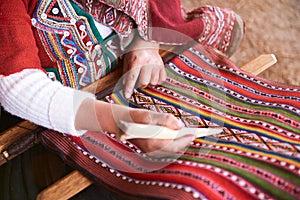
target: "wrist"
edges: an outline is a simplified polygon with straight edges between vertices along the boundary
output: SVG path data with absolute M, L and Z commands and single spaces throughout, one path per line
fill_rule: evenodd
M 96 100 L 95 99 L 87 98 L 89 99 L 85 99 L 80 105 L 76 114 L 75 119 L 75 126 L 76 130 L 87 130 L 96 131 L 98 130 L 97 121 L 95 115 L 95 107 L 94 105 Z
M 137 50 L 150 49 L 157 50 L 158 52 L 159 48 L 159 44 L 154 42 L 147 41 L 143 39 L 139 36 L 136 36 L 134 40 L 131 45 L 130 44 L 129 50 Z
M 115 133 L 118 132 L 118 127 L 117 129 L 116 123 L 118 119 L 123 117 L 126 113 L 123 112 L 125 112 L 129 110 L 130 109 L 124 109 L 122 106 L 116 105 L 101 101 L 92 99 L 85 99 L 80 106 L 76 115 L 75 122 L 75 128 L 78 130 L 86 130 L 100 132 L 104 131 L 113 132 Z

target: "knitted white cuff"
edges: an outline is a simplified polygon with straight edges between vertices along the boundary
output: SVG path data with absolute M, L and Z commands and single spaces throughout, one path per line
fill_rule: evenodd
M 91 93 L 80 91 L 62 86 L 58 81 L 52 81 L 41 71 L 33 69 L 28 69 L 21 72 L 0 78 L 0 101 L 5 110 L 15 115 L 47 128 L 53 129 L 60 132 L 78 136 L 82 135 L 86 131 L 77 131 L 74 124 L 77 111 L 81 103 L 87 98 L 95 99 L 95 96 Z

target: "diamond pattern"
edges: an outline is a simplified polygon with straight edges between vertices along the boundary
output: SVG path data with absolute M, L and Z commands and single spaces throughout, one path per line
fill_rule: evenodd
M 272 151 L 283 153 L 287 155 L 292 155 L 296 157 L 300 157 L 300 146 L 282 143 L 279 141 L 256 134 L 240 130 L 232 129 L 223 127 L 224 132 L 220 134 L 213 137 L 218 140 L 222 140 L 239 142 L 248 145 L 252 145 L 252 146 L 267 150 L 274 150 Z M 165 103 L 161 101 L 148 96 L 140 92 L 136 92 L 133 96 L 131 100 L 134 104 L 146 109 L 163 113 L 170 113 L 182 120 L 186 127 L 218 127 L 220 126 L 210 121 L 205 120 L 199 116 L 193 115 L 183 110 L 171 105 Z

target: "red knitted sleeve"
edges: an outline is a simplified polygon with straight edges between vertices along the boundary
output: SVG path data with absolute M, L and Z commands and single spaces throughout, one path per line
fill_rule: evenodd
M 149 0 L 149 17 L 150 27 L 155 29 L 151 30 L 152 39 L 158 41 L 169 43 L 184 43 L 192 39 L 197 39 L 202 33 L 204 26 L 202 19 L 197 19 L 189 20 L 185 18 L 182 13 L 181 0 Z
M 18 72 L 22 71 L 23 69 L 34 68 L 43 70 L 41 66 L 40 60 L 38 56 L 38 49 L 36 45 L 35 39 L 31 27 L 31 19 L 28 13 L 32 2 L 28 2 L 31 0 L 5 0 L 0 2 L 0 75 L 7 75 Z

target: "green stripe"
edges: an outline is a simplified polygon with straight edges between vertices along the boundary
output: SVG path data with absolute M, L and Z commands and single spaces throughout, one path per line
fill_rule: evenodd
M 203 84 L 197 82 L 187 77 L 183 77 L 182 75 L 178 75 L 176 72 L 169 68 L 166 68 L 167 74 L 174 79 L 178 80 L 183 83 L 188 81 L 185 79 L 189 79 L 188 82 L 191 85 L 197 88 L 201 88 L 203 90 L 207 92 L 213 91 L 214 96 L 218 97 L 222 99 L 222 95 L 220 94 L 225 94 L 225 92 L 221 91 L 210 86 L 207 86 Z M 250 108 L 258 110 L 263 110 L 263 108 L 268 111 L 272 111 L 275 110 L 270 107 L 266 107 L 262 105 L 253 105 L 248 103 L 244 101 L 240 101 L 235 99 L 235 98 L 230 95 L 224 95 L 232 100 L 228 102 L 234 102 L 242 107 L 246 107 L 246 105 L 250 105 Z M 295 118 L 295 120 L 300 121 L 300 116 L 291 111 L 289 111 L 279 107 L 278 109 L 276 106 L 276 109 L 280 110 L 280 113 L 288 116 L 292 118 Z M 211 89 L 206 89 L 208 87 Z
M 195 161 L 195 162 L 208 164 L 227 170 L 247 180 L 258 188 L 263 190 L 277 199 L 279 199 L 283 197 L 287 197 L 287 199 L 295 199 L 294 197 L 280 189 L 275 186 L 271 183 L 262 179 L 261 178 L 241 169 L 231 166 L 225 164 L 220 162 L 214 161 L 209 160 L 205 158 L 198 158 L 186 156 L 181 156 L 180 158 L 184 160 Z M 295 180 L 295 176 L 296 175 L 292 174 L 287 175 L 287 174 L 281 171 L 284 171 L 276 168 L 277 167 L 271 166 L 267 167 L 266 164 L 264 165 L 260 163 L 257 163 L 256 160 L 252 160 L 252 159 L 246 162 L 245 162 L 245 157 L 243 157 L 244 159 L 238 158 L 236 159 L 245 163 L 261 168 L 267 169 L 267 171 L 272 171 L 271 175 L 272 174 L 280 175 L 285 177 L 289 180 L 293 180 L 293 177 Z M 238 155 L 228 155 L 228 154 L 211 150 L 210 154 L 214 153 L 219 155 L 223 155 L 227 157 L 234 158 Z M 297 185 L 299 181 L 299 180 L 294 181 Z M 195 150 L 199 152 L 199 149 Z M 277 174 L 278 171 L 281 174 Z
M 197 98 L 197 101 L 209 106 L 222 112 L 225 113 L 241 118 L 251 119 L 252 120 L 258 120 L 271 123 L 271 124 L 275 124 L 280 127 L 282 127 L 293 132 L 298 133 L 296 132 L 300 133 L 300 130 L 272 119 L 265 116 L 260 116 L 248 115 L 243 113 L 239 113 L 222 106 L 214 104 L 214 102 L 208 100 L 203 98 Z M 193 98 L 194 95 L 190 92 L 186 90 L 180 90 L 179 92 L 178 88 L 175 87 L 177 86 L 168 85 L 167 88 L 169 88 L 182 94 L 190 98 Z M 226 123 L 226 120 L 223 121 Z M 166 86 L 166 84 L 163 85 Z
M 272 119 L 266 116 L 257 116 L 240 113 L 233 111 L 222 106 L 217 105 L 213 102 L 204 98 L 197 98 L 197 101 L 210 106 L 225 113 L 229 113 L 233 116 L 246 118 L 249 119 L 259 119 L 259 120 L 268 122 L 272 124 L 272 123 L 285 128 L 286 129 L 296 133 L 300 133 L 300 130 Z M 225 93 L 223 92 L 217 91 L 216 89 L 212 88 L 209 86 L 204 86 L 200 84 L 198 84 L 193 81 L 189 81 L 189 84 L 195 87 L 200 88 L 204 91 L 208 92 L 212 95 L 217 97 L 227 102 L 234 103 L 242 107 L 247 107 L 248 104 L 241 101 L 236 100 L 232 97 L 228 95 L 222 95 L 226 97 L 226 99 L 220 95 Z M 167 82 L 162 85 L 184 95 L 190 98 L 194 98 L 196 94 L 193 93 L 186 89 L 180 89 L 175 86 L 169 85 Z M 270 107 L 258 106 L 251 106 L 251 109 L 261 110 L 265 110 L 274 112 L 274 108 L 273 111 Z M 173 78 L 183 83 L 184 83 L 183 77 L 174 76 L 171 78 Z M 289 114 L 288 116 L 291 118 L 298 118 L 298 116 L 291 116 L 291 112 L 284 112 Z M 283 111 L 279 108 L 275 110 L 278 112 Z M 211 89 L 206 89 L 209 87 Z
M 296 185 L 300 185 L 300 178 L 295 178 L 295 174 L 286 170 L 276 166 L 277 165 L 272 165 L 269 163 L 247 157 L 240 155 L 229 153 L 224 152 L 216 150 L 210 150 L 210 153 L 228 157 L 238 161 L 241 162 L 248 164 L 246 165 L 251 165 L 256 167 L 260 169 L 265 169 L 263 170 L 267 171 L 272 174 L 276 174 L 276 176 L 278 176 Z M 189 150 L 194 151 L 192 152 L 199 151 L 199 149 L 194 148 L 190 147 Z
M 111 34 L 110 36 L 106 38 L 103 42 L 103 44 L 101 48 L 102 50 L 105 63 L 106 66 L 108 66 L 106 69 L 106 74 L 107 74 L 112 70 L 116 68 L 116 65 L 117 57 L 113 52 L 108 49 L 110 48 L 107 48 L 105 44 L 109 41 L 113 39 L 115 37 L 117 37 L 117 34 Z
M 76 89 L 80 89 L 81 87 L 79 83 L 79 79 L 77 71 L 76 65 L 74 61 L 74 58 L 72 58 L 70 59 L 71 65 L 75 73 L 73 73 L 75 76 L 75 78 L 77 85 L 78 88 Z

